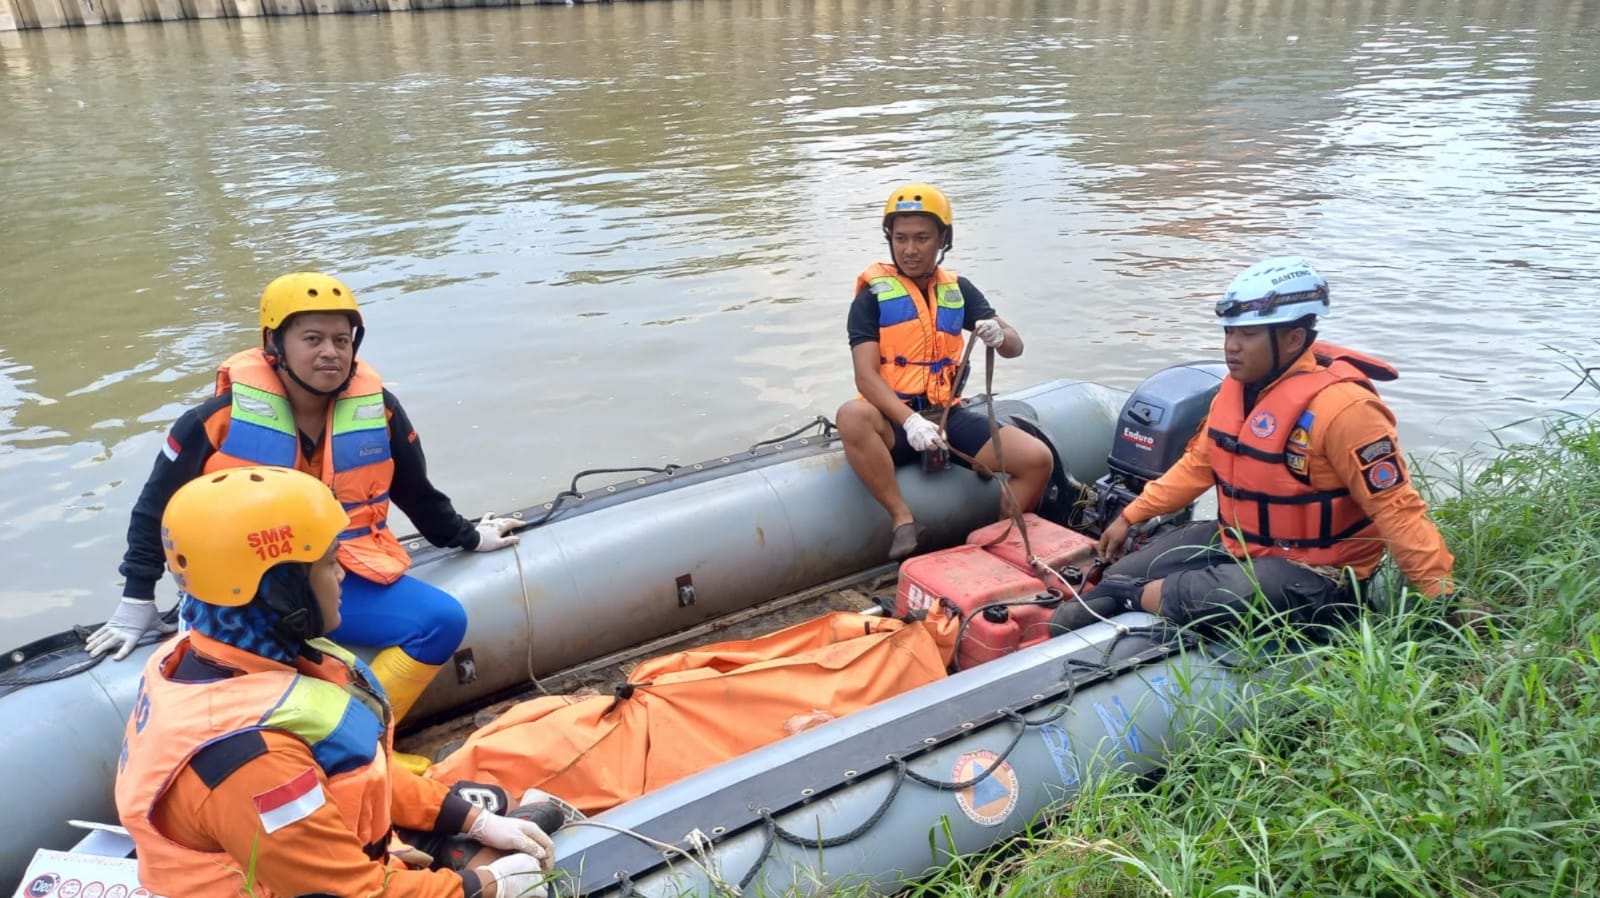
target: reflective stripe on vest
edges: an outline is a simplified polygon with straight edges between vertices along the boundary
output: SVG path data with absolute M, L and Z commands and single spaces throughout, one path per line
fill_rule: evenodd
M 370 366 L 358 362 L 355 377 L 329 406 L 320 474 L 351 517 L 351 526 L 340 534 L 339 560 L 346 570 L 383 585 L 396 581 L 409 568 L 410 557 L 386 527 L 394 465 L 381 378 Z M 310 470 L 302 462 L 299 431 L 280 377 L 259 349 L 237 353 L 218 369 L 217 392 L 232 390 L 231 416 L 220 448 L 205 463 L 206 472 L 247 464 L 268 464 Z
M 298 458 L 300 444 L 291 404 L 287 397 L 255 388 L 243 383 L 234 383 L 229 427 L 219 451 L 229 455 L 254 460 L 259 463 L 293 468 Z
M 930 405 L 946 405 L 955 400 L 954 389 L 955 370 L 963 347 L 964 301 L 956 275 L 941 268 L 935 270 L 932 308 L 917 286 L 901 277 L 892 265 L 876 262 L 858 277 L 856 290 L 870 289 L 878 301 L 880 373 L 901 398 L 909 401 L 923 396 Z
M 1208 451 L 1218 491 L 1218 515 L 1226 548 L 1236 556 L 1280 556 L 1308 565 L 1338 567 L 1370 560 L 1378 530 L 1347 489 L 1317 490 L 1310 484 L 1308 457 L 1318 454 L 1323 432 L 1307 410 L 1314 397 L 1333 384 L 1352 381 L 1376 392 L 1369 378 L 1392 379 L 1395 371 L 1384 362 L 1320 342 L 1314 346 L 1319 368 L 1289 374 L 1267 388 L 1247 415 L 1243 408 L 1244 387 L 1235 379 L 1226 378 L 1213 404 L 1207 426 Z
M 341 688 L 319 679 L 300 677 L 261 721 L 261 727 L 281 729 L 295 734 L 309 745 L 319 766 L 331 777 L 372 763 L 375 752 L 384 739 L 384 721 L 387 713 L 378 697 L 382 690 L 368 685 L 369 693 L 356 687 L 354 676 Z M 358 671 L 361 667 L 354 657 L 324 640 L 312 640 L 327 655 L 335 651 L 348 655 L 340 661 Z M 368 671 L 360 673 L 363 684 L 375 684 L 377 679 Z M 357 702 L 363 705 L 366 713 L 359 713 L 355 707 Z
M 203 747 L 243 731 L 271 729 L 290 733 L 308 744 L 327 781 L 327 797 L 374 859 L 383 859 L 391 826 L 388 769 L 390 715 L 370 673 L 353 655 L 325 640 L 309 641 L 325 654 L 320 664 L 299 659 L 299 670 L 275 669 L 202 683 L 177 682 L 167 676 L 185 652 L 192 650 L 188 636 L 152 656 L 146 666 L 133 713 L 126 727 L 115 792 L 119 817 L 137 844 L 140 884 L 160 895 L 218 898 L 238 896 L 243 884 L 238 871 L 248 867 L 249 858 L 233 858 L 221 852 L 199 851 L 173 842 L 153 826 L 153 813 L 175 777 Z M 266 898 L 272 893 L 256 882 L 253 894 Z M 238 809 L 241 815 L 258 813 L 254 806 Z

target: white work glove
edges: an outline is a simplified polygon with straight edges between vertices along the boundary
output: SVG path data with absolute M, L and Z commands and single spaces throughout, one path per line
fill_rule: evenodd
M 466 835 L 485 846 L 505 851 L 521 852 L 538 861 L 538 868 L 549 869 L 555 851 L 551 839 L 539 825 L 530 821 L 503 816 L 481 809 Z
M 492 877 L 496 887 L 495 892 L 498 898 L 547 898 L 546 876 L 540 867 L 538 861 L 526 854 L 511 853 L 477 869 L 480 875 L 487 873 Z
M 123 597 L 109 620 L 86 640 L 86 647 L 91 656 L 97 657 L 113 649 L 117 650 L 112 660 L 122 660 L 128 656 L 147 632 L 157 628 L 166 633 L 173 632 L 177 628 L 162 621 L 153 599 L 136 599 Z
M 979 321 L 973 326 L 973 334 L 988 347 L 998 349 L 1003 343 L 1005 339 L 1004 329 L 997 319 L 990 318 Z
M 944 444 L 944 440 L 940 437 L 938 425 L 922 415 L 913 415 L 905 421 L 903 426 L 909 445 L 918 452 L 922 452 Z
M 476 530 L 479 535 L 479 542 L 473 551 L 480 552 L 490 552 L 517 544 L 521 539 L 517 536 L 510 533 L 520 525 L 520 521 L 514 518 L 497 517 L 494 513 L 486 513 L 476 526 Z

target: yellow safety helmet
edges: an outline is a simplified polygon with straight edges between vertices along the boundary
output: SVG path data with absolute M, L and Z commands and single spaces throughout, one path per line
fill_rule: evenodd
M 883 214 L 883 228 L 886 234 L 891 230 L 893 217 L 898 214 L 914 213 L 931 215 L 939 222 L 945 233 L 944 249 L 949 249 L 953 244 L 953 214 L 951 204 L 943 192 L 934 186 L 923 183 L 911 183 L 894 188 L 885 204 Z
M 180 487 L 169 500 L 162 518 L 162 540 L 167 562 L 180 588 L 190 597 L 214 605 L 230 607 L 246 605 L 256 596 L 263 574 L 283 562 L 311 563 L 319 559 L 349 523 L 349 517 L 326 485 L 308 474 L 280 467 L 246 466 L 204 475 Z
M 267 285 L 261 297 L 259 311 L 260 327 L 277 331 L 292 315 L 308 312 L 344 312 L 351 318 L 353 327 L 362 328 L 363 321 L 353 292 L 338 279 L 317 272 L 294 272 L 277 278 Z

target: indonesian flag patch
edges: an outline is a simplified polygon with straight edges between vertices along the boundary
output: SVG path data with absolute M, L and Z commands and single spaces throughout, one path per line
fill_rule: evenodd
M 164 456 L 170 461 L 176 461 L 182 448 L 180 444 L 170 431 L 166 437 L 162 450 Z
M 261 820 L 265 833 L 269 834 L 309 816 L 325 804 L 325 794 L 313 768 L 307 768 L 304 772 L 285 784 L 255 795 L 254 803 Z

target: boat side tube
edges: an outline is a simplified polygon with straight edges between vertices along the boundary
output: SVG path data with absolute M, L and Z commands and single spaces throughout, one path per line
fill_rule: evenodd
M 1153 616 L 1134 612 L 958 674 L 704 771 L 593 818 L 602 828 L 577 824 L 556 834 L 557 868 L 563 875 L 556 895 L 723 895 L 731 885 L 746 895 L 810 895 L 867 885 L 889 892 L 963 854 L 980 850 L 1027 827 L 1051 807 L 1072 799 L 1088 783 L 1117 773 L 1146 774 L 1162 766 L 1174 747 L 1194 734 L 1240 725 L 1226 705 L 1244 683 L 1239 674 L 1201 647 L 1180 642 Z M 633 834 L 677 847 L 666 853 Z

